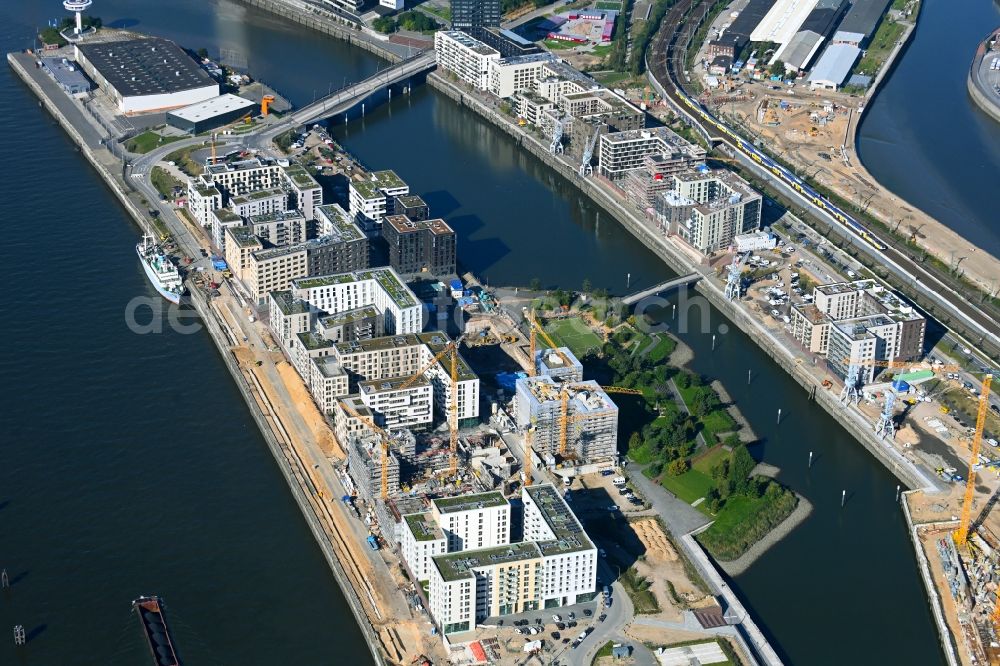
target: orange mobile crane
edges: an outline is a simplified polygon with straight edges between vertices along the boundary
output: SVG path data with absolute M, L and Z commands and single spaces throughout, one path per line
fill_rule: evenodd
M 970 462 L 965 493 L 959 525 L 953 534 L 953 538 L 956 545 L 960 547 L 967 545 L 971 516 L 972 503 L 975 491 L 975 466 L 978 462 L 978 458 L 989 404 L 988 397 L 992 378 L 992 374 L 986 374 L 983 380 L 983 386 L 978 409 L 975 431 L 971 444 Z M 994 618 L 1000 619 L 995 610 Z
M 362 415 L 345 402 L 341 401 L 339 404 L 349 415 L 363 423 L 377 434 L 380 438 L 381 452 L 381 484 L 380 493 L 383 500 L 388 497 L 388 463 L 391 435 L 376 424 L 370 419 Z
M 457 474 L 458 464 L 457 456 L 458 442 L 458 406 L 457 401 L 459 345 L 464 337 L 450 342 L 428 363 L 401 385 L 400 389 L 408 388 L 428 370 L 443 360 L 446 355 L 450 355 L 450 395 L 448 413 L 448 418 L 450 438 L 450 456 L 449 475 L 453 477 Z

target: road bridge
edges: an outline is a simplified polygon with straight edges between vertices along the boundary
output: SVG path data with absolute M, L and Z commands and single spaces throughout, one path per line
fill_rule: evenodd
M 687 286 L 699 280 L 702 276 L 698 273 L 692 273 L 687 275 L 663 282 L 647 289 L 632 294 L 623 298 L 623 303 L 627 305 L 632 305 L 647 297 L 664 292 L 677 287 Z
M 335 92 L 283 117 L 276 123 L 264 127 L 254 135 L 258 141 L 268 142 L 284 131 L 349 111 L 379 90 L 399 83 L 409 78 L 433 69 L 436 65 L 434 50 L 429 50 L 381 70 L 368 78 Z

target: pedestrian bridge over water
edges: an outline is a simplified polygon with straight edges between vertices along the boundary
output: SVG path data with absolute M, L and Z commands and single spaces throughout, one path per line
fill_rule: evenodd
M 627 305 L 632 305 L 647 297 L 664 292 L 677 287 L 687 286 L 699 280 L 702 276 L 698 273 L 692 273 L 667 281 L 663 282 L 647 289 L 632 294 L 623 298 L 623 303 Z

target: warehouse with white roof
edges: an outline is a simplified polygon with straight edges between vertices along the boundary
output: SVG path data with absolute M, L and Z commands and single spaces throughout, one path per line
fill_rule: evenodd
M 825 51 L 813 69 L 808 78 L 811 89 L 837 90 L 847 78 L 852 68 L 860 55 L 861 51 L 858 47 L 847 44 L 831 44 Z
M 787 44 L 793 37 L 817 3 L 817 0 L 778 0 L 763 19 L 752 32 L 750 38 L 752 42 L 771 42 L 781 45 Z
M 239 119 L 253 114 L 256 106 L 255 102 L 228 93 L 166 113 L 166 121 L 168 125 L 190 133 L 195 134 L 214 129 Z

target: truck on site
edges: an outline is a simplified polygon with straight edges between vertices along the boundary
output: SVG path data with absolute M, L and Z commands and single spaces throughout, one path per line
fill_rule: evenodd
M 375 551 L 379 550 L 379 544 L 377 538 L 373 535 L 369 535 L 366 540 L 371 549 Z

